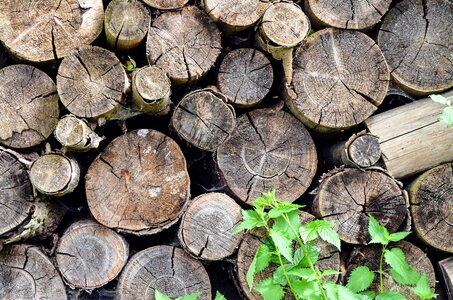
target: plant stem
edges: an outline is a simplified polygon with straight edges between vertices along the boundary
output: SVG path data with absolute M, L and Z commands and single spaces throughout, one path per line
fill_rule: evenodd
M 379 274 L 379 278 L 380 282 L 379 287 L 379 292 L 382 293 L 383 289 L 383 262 L 384 254 L 386 247 L 386 245 L 383 245 L 383 247 L 382 252 L 380 257 Z
M 279 260 L 281 266 L 285 277 L 289 286 L 291 291 L 293 294 L 296 300 L 298 300 L 299 299 L 296 292 L 294 290 L 285 268 L 282 260 L 281 255 L 278 249 L 278 247 L 276 252 L 278 256 Z

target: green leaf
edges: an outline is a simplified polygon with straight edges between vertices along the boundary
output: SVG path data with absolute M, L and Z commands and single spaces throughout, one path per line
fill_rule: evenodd
M 391 268 L 390 273 L 392 277 L 395 282 L 401 285 L 415 285 L 417 282 L 420 276 L 413 268 L 409 268 L 404 276 L 396 272 L 395 269 Z
M 328 276 L 341 274 L 342 273 L 335 270 L 324 270 L 321 275 L 322 277 L 326 277 Z
M 278 283 L 283 286 L 286 286 L 288 283 L 286 279 L 284 271 L 282 266 L 280 266 L 274 271 L 273 276 L 273 278 L 276 283 Z M 291 270 L 292 266 L 293 268 L 294 266 L 290 264 L 284 264 L 285 269 L 288 273 L 288 270 Z
M 175 300 L 196 300 L 201 296 L 202 292 L 198 292 L 191 294 L 176 298 Z
M 341 243 L 340 238 L 337 232 L 331 228 L 319 228 L 318 231 L 318 233 L 321 238 L 322 239 L 330 244 L 334 245 L 338 250 L 341 250 Z
M 377 300 L 407 300 L 404 296 L 397 292 L 384 292 L 380 294 L 374 299 Z
M 256 290 L 261 294 L 264 300 L 281 300 L 284 296 L 285 293 L 283 289 L 279 284 L 274 282 L 273 278 L 269 278 L 262 281 L 256 286 Z
M 298 266 L 303 267 L 310 267 L 310 264 L 308 260 L 310 260 L 314 265 L 318 259 L 319 254 L 319 250 L 313 242 L 309 242 L 302 247 L 301 248 L 305 253 L 306 254 L 303 258 L 298 265 Z
M 251 210 L 242 210 L 242 214 L 243 220 L 233 231 L 232 233 L 233 235 L 238 233 L 244 230 L 248 230 L 264 226 L 265 224 L 258 213 L 258 212 Z
M 215 299 L 213 300 L 227 300 L 225 296 L 218 291 L 217 290 L 215 297 Z
M 309 278 L 313 273 L 313 271 L 309 268 L 294 268 L 289 271 L 288 270 L 288 275 L 290 275 L 305 279 Z
M 288 237 L 293 241 L 297 239 L 297 237 L 286 221 L 283 217 L 280 217 L 275 219 L 272 228 L 276 230 L 281 232 L 285 232 Z M 289 222 L 296 232 L 296 234 L 301 225 L 299 214 L 299 210 L 294 210 L 294 211 L 287 213 L 287 217 L 289 221 Z
M 433 293 L 431 289 L 429 281 L 426 275 L 427 274 L 423 274 L 418 281 L 414 290 L 414 293 L 418 296 L 423 300 L 430 299 L 437 297 L 437 294 Z
M 282 232 L 271 229 L 270 228 L 269 233 L 269 234 L 278 250 L 289 262 L 292 262 L 292 241 L 286 236 L 282 233 Z
M 251 263 L 246 275 L 246 280 L 250 290 L 252 290 L 254 283 L 254 278 L 255 274 L 261 271 L 266 268 L 269 264 L 272 256 L 267 245 L 263 244 L 261 244 L 258 249 Z
M 157 290 L 155 290 L 155 300 L 171 300 L 171 298 L 170 298 L 164 294 Z
M 292 283 L 294 289 L 296 293 L 300 299 L 313 300 L 321 300 L 322 298 L 321 292 L 320 292 L 318 284 L 314 281 L 308 282 L 305 280 L 293 280 Z
M 306 226 L 302 226 L 299 228 L 299 232 L 302 239 L 304 243 L 314 240 L 318 237 L 318 233 L 316 229 L 308 227 L 308 225 Z
M 415 284 L 418 280 L 418 274 L 413 270 L 411 266 L 407 262 L 405 256 L 402 250 L 398 248 L 393 248 L 390 250 L 385 250 L 384 255 L 385 261 L 392 269 L 391 274 L 398 273 L 403 278 L 409 282 L 406 284 Z M 416 279 L 413 276 L 414 271 L 417 275 Z M 411 281 L 415 279 L 415 281 Z M 402 278 L 397 278 L 400 279 Z
M 363 291 L 365 292 L 361 292 L 360 294 L 365 296 L 369 299 L 371 300 L 375 298 L 376 296 L 375 292 L 371 291 Z
M 447 128 L 453 124 L 453 107 L 449 106 L 447 107 L 445 107 L 442 113 L 438 118 L 438 120 L 445 123 Z
M 389 240 L 393 242 L 397 242 L 404 239 L 405 238 L 410 234 L 412 233 L 410 232 L 398 232 L 390 234 L 389 239 Z
M 348 288 L 344 286 L 339 285 L 337 286 L 338 292 L 338 298 L 342 300 L 361 300 L 361 296 L 360 296 L 356 294 Z
M 328 281 L 330 282 L 327 282 L 323 285 L 324 291 L 326 295 L 327 299 L 332 300 L 341 300 L 338 296 L 338 289 L 336 284 L 332 282 Z
M 388 237 L 390 236 L 387 229 L 383 226 L 370 214 L 369 215 L 369 223 L 368 230 L 370 235 L 372 239 L 369 243 L 378 243 L 384 245 L 388 245 L 389 241 Z
M 350 275 L 348 279 L 347 287 L 352 291 L 356 293 L 358 293 L 364 291 L 370 287 L 375 277 L 373 272 L 366 266 L 360 266 L 353 270 Z
M 299 248 L 294 252 L 293 260 L 293 264 L 295 265 L 299 265 L 303 258 L 304 258 L 304 254 L 303 249 Z
M 449 100 L 445 97 L 441 95 L 433 94 L 428 96 L 433 100 L 433 101 L 438 103 L 447 105 L 448 101 Z
M 252 201 L 252 205 L 256 208 L 265 208 L 270 206 L 271 204 L 269 198 L 259 197 Z
M 288 213 L 294 211 L 298 211 L 302 206 L 296 204 L 288 203 L 281 203 L 275 208 L 271 209 L 268 213 L 269 217 L 274 219 L 281 216 L 286 213 Z

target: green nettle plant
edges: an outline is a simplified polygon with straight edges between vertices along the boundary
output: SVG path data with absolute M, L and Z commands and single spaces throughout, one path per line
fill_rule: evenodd
M 187 295 L 173 299 L 172 299 L 166 295 L 161 292 L 157 290 L 155 292 L 155 300 L 198 300 L 202 293 L 201 292 L 197 292 L 189 295 Z M 215 299 L 213 300 L 227 300 L 221 293 L 217 291 L 216 294 Z
M 132 59 L 129 55 L 128 58 L 128 62 L 127 60 L 126 65 L 123 65 L 123 66 L 127 72 L 133 72 L 136 68 L 136 63 L 134 59 Z
M 453 125 L 453 109 L 452 104 L 453 96 L 447 97 L 441 96 L 443 95 L 438 95 L 434 94 L 429 96 L 433 101 L 446 105 L 441 115 L 439 117 L 438 115 L 438 120 L 444 123 L 446 123 L 445 124 L 447 128 L 452 125 Z

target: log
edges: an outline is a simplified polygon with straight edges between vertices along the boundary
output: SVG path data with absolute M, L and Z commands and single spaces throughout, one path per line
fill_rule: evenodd
M 26 148 L 37 146 L 49 137 L 55 128 L 57 123 L 59 114 L 57 88 L 51 78 L 45 73 L 34 67 L 25 65 L 13 65 L 0 69 L 0 129 L 0 143 L 13 148 Z
M 451 238 L 451 233 L 453 229 L 453 221 L 450 216 L 453 206 L 453 178 L 452 174 L 453 170 L 453 164 L 449 163 L 441 165 L 423 173 L 414 180 L 409 188 L 409 192 L 411 205 L 410 208 L 413 222 L 413 226 L 418 237 L 425 243 L 434 248 L 451 253 L 453 253 L 453 242 Z
M 216 150 L 216 159 L 218 172 L 225 185 L 234 197 L 245 203 L 250 204 L 252 200 L 260 196 L 263 191 L 269 191 L 275 188 L 279 193 L 280 197 L 286 201 L 293 201 L 300 197 L 308 188 L 315 174 L 317 165 L 317 156 L 314 143 L 309 133 L 300 122 L 288 113 L 269 109 L 261 109 L 243 114 L 237 120 L 237 125 L 230 138 Z
M 78 118 L 72 115 L 66 115 L 61 118 L 58 122 L 56 128 L 54 132 L 54 136 L 63 147 L 68 150 L 82 152 L 98 148 L 99 144 L 104 138 L 99 136 L 90 128 L 85 120 Z
M 236 117 L 234 109 L 227 102 L 225 96 L 210 89 L 197 90 L 188 94 L 179 102 L 174 111 L 171 121 L 171 125 L 182 138 L 198 148 L 209 151 L 214 151 L 230 137 L 236 125 Z
M 77 161 L 73 158 L 59 153 L 50 153 L 42 156 L 33 162 L 30 169 L 30 180 L 33 186 L 40 192 L 47 195 L 60 196 L 73 192 L 79 183 L 80 175 L 80 168 Z
M 304 0 L 305 10 L 313 24 L 318 28 L 333 27 L 345 29 L 351 29 L 365 31 L 370 29 L 375 25 L 380 22 L 382 17 L 386 14 L 392 1 L 390 0 L 374 0 L 370 1 L 354 0 L 342 3 L 332 0 Z
M 62 1 L 58 0 L 38 1 L 27 0 L 25 1 L 5 0 L 0 2 L 0 39 L 8 50 L 16 59 L 38 63 L 53 61 L 68 55 L 81 46 L 90 44 L 98 37 L 102 30 L 104 16 L 102 0 L 74 0 Z
M 238 251 L 237 260 L 237 266 L 236 270 L 237 280 L 242 291 L 248 300 L 258 300 L 262 299 L 259 293 L 254 290 L 251 292 L 246 280 L 246 275 L 252 261 L 257 251 L 259 246 L 265 242 L 266 234 L 263 230 L 254 230 L 245 234 Z M 320 253 L 317 264 L 321 271 L 329 269 L 332 270 L 340 270 L 340 258 L 339 251 L 333 246 L 321 240 L 317 243 Z M 265 279 L 271 277 L 275 268 L 271 267 L 270 266 L 256 275 L 254 279 L 255 284 L 256 284 Z M 315 216 L 301 210 L 299 214 L 300 215 L 301 223 L 305 225 L 314 220 Z M 334 275 L 327 278 L 329 280 L 336 282 L 338 278 L 338 275 Z
M 242 234 L 231 235 L 233 230 L 242 220 L 241 208 L 234 200 L 225 194 L 219 193 L 206 193 L 195 198 L 190 202 L 182 219 L 178 235 L 180 241 L 185 250 L 190 254 L 196 258 L 208 261 L 215 261 L 224 259 L 235 252 L 242 238 Z
M 390 79 L 388 67 L 380 49 L 371 38 L 360 32 L 329 28 L 317 32 L 305 39 L 294 55 L 292 85 L 286 85 L 285 92 L 286 102 L 293 114 L 307 126 L 318 131 L 337 131 L 349 128 L 362 122 L 372 114 L 382 102 L 386 94 Z
M 134 109 L 140 111 L 153 115 L 163 115 L 168 113 L 170 109 L 171 99 L 170 101 L 171 87 L 171 82 L 167 75 L 160 68 L 153 66 L 148 66 L 134 71 L 132 78 L 132 100 Z
M 84 46 L 74 53 L 64 58 L 59 67 L 57 77 L 57 81 L 58 93 L 63 104 L 71 113 L 78 117 L 96 119 L 102 117 L 107 118 L 115 112 L 125 103 L 124 98 L 128 82 L 126 73 L 115 54 L 103 48 L 95 46 Z
M 28 300 L 41 299 L 58 300 L 67 299 L 65 287 L 60 276 L 50 260 L 38 247 L 29 245 L 19 244 L 21 245 L 14 245 L 4 248 L 0 253 L 0 299 L 13 299 Z
M 146 50 L 149 63 L 158 66 L 166 72 L 174 84 L 182 84 L 191 83 L 197 80 L 205 74 L 214 64 L 221 51 L 221 43 L 220 32 L 214 22 L 208 18 L 206 14 L 194 6 L 186 6 L 180 10 L 163 13 L 156 18 L 149 29 L 148 33 Z
M 105 12 L 104 29 L 109 46 L 116 50 L 119 50 L 124 52 L 129 51 L 138 47 L 146 36 L 151 18 L 149 11 L 140 1 L 134 0 L 113 0 L 108 5 Z
M 395 178 L 400 179 L 422 172 L 443 163 L 448 162 L 453 160 L 453 147 L 450 146 L 453 139 L 453 127 L 447 128 L 444 124 L 437 121 L 437 116 L 441 114 L 444 106 L 429 99 L 422 99 L 376 115 L 369 118 L 365 123 L 370 133 L 379 137 L 379 141 L 383 156 L 382 155 L 386 168 Z M 453 96 L 453 91 L 443 95 L 447 96 Z
M 90 291 L 95 288 L 103 286 L 118 276 L 127 261 L 129 253 L 129 247 L 127 241 L 120 235 L 104 226 L 88 220 L 83 220 L 72 224 L 63 234 L 58 243 L 56 250 L 56 258 L 57 266 L 67 284 L 72 288 L 79 288 Z
M 161 10 L 171 10 L 181 8 L 189 1 L 187 0 L 143 0 L 144 3 L 153 8 Z
M 434 268 L 429 259 L 421 249 L 410 243 L 405 241 L 399 241 L 401 242 L 389 244 L 388 250 L 396 247 L 402 250 L 409 265 L 420 274 L 426 273 L 432 289 L 434 290 L 436 283 Z M 346 276 L 349 276 L 352 270 L 359 266 L 368 266 L 373 271 L 379 270 L 379 265 L 382 248 L 380 245 L 369 245 L 356 248 L 352 251 L 346 266 Z M 389 273 L 390 266 L 383 262 L 383 290 L 399 292 L 409 300 L 421 299 L 413 293 L 414 287 L 400 285 L 395 282 Z M 375 280 L 370 289 L 376 292 L 379 291 L 378 280 Z M 376 273 L 376 279 L 378 276 Z
M 364 171 L 351 168 L 340 168 L 327 173 L 322 179 L 313 203 L 313 209 L 318 217 L 333 222 L 336 230 L 343 241 L 351 244 L 365 244 L 371 240 L 368 232 L 369 214 L 374 217 L 391 232 L 397 231 L 402 224 L 406 217 L 407 211 L 406 205 L 407 201 L 402 189 L 398 182 L 395 180 L 383 170 L 378 168 L 368 169 Z
M 202 292 L 200 299 L 211 300 L 211 289 L 209 277 L 204 267 L 200 262 L 186 254 L 182 249 L 170 246 L 154 246 L 141 251 L 135 254 L 129 261 L 120 276 L 116 290 L 118 300 L 149 299 L 154 300 L 155 290 L 158 290 L 172 298 L 172 299 L 197 292 Z
M 219 89 L 228 99 L 233 106 L 240 108 L 245 108 L 257 105 L 269 92 L 272 86 L 273 80 L 273 71 L 272 66 L 269 60 L 264 54 L 257 50 L 252 48 L 241 48 L 229 52 L 222 61 L 218 74 L 217 80 Z
M 444 0 L 404 0 L 395 5 L 384 18 L 378 34 L 377 41 L 384 54 L 390 68 L 392 80 L 408 93 L 416 95 L 426 95 L 443 91 L 453 87 L 453 61 L 451 57 L 453 50 L 453 30 L 451 23 L 453 16 L 453 7 L 450 1 Z
M 190 196 L 190 181 L 184 156 L 178 145 L 170 138 L 155 130 L 141 129 L 129 132 L 113 140 L 99 157 L 90 165 L 86 177 L 86 193 L 89 209 L 96 220 L 106 226 L 121 231 L 139 235 L 157 233 L 177 222 Z
M 450 298 L 453 297 L 453 257 L 448 258 L 440 261 L 439 264 L 440 269 L 444 280 L 444 282 L 448 296 L 448 299 L 452 299 Z

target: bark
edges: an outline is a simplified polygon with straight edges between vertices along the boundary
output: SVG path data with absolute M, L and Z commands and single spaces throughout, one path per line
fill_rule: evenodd
M 98 148 L 99 144 L 104 138 L 99 136 L 89 127 L 87 122 L 72 115 L 66 115 L 59 120 L 54 132 L 54 136 L 63 147 L 71 151 L 78 151 L 82 152 Z
M 5 0 L 0 2 L 0 38 L 9 52 L 17 59 L 37 63 L 53 61 L 68 55 L 81 46 L 90 44 L 98 37 L 102 30 L 102 24 L 104 17 L 102 0 L 74 0 L 62 1 L 58 0 L 40 1 L 27 0 L 23 1 Z
M 449 258 L 443 260 L 439 262 L 439 267 L 444 280 L 445 285 L 447 292 L 448 299 L 452 299 L 450 298 L 453 297 L 453 258 L 449 256 Z
M 153 8 L 161 10 L 172 10 L 176 9 L 181 8 L 189 1 L 187 0 L 143 0 L 144 3 Z
M 92 214 L 98 222 L 108 227 L 122 231 L 139 235 L 159 232 L 175 223 L 182 213 L 184 207 L 190 196 L 190 181 L 187 170 L 185 158 L 179 147 L 172 139 L 157 131 L 144 129 L 129 132 L 113 140 L 99 157 L 89 167 L 86 177 L 86 192 L 88 205 Z
M 453 87 L 453 59 L 451 55 L 453 51 L 453 28 L 450 23 L 453 18 L 453 7 L 450 1 L 444 0 L 405 0 L 395 5 L 385 17 L 379 31 L 377 40 L 390 67 L 392 79 L 402 88 L 409 93 L 416 95 L 426 95 L 443 91 Z
M 214 151 L 230 137 L 236 125 L 236 117 L 234 109 L 227 103 L 225 96 L 210 89 L 197 90 L 188 94 L 179 102 L 174 111 L 171 121 L 171 125 L 182 138 L 198 148 L 209 151 Z
M 309 127 L 319 131 L 337 131 L 354 126 L 362 122 L 372 114 L 382 102 L 387 92 L 390 77 L 388 68 L 381 51 L 372 39 L 359 32 L 328 28 L 317 32 L 305 40 L 295 53 L 293 66 L 294 68 L 292 86 L 286 86 L 285 93 L 287 104 L 295 116 Z
M 209 277 L 203 265 L 198 261 L 192 258 L 181 249 L 170 246 L 155 246 L 141 251 L 136 254 L 130 259 L 120 277 L 117 288 L 117 300 L 138 299 L 148 299 L 155 300 L 154 295 L 156 289 L 172 298 L 172 299 L 197 292 L 202 292 L 200 299 L 211 300 L 211 289 Z

